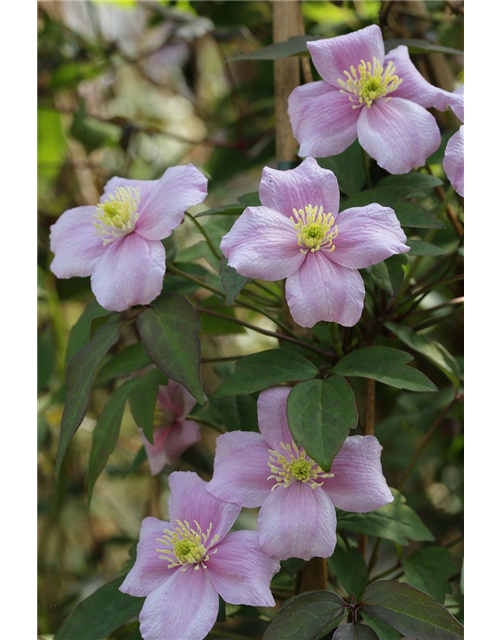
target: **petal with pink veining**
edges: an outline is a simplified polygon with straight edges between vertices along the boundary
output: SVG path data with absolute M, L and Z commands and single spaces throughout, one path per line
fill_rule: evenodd
M 188 420 L 183 420 L 173 424 L 169 432 L 165 447 L 166 463 L 172 466 L 185 451 L 201 439 L 201 434 L 199 426 L 196 422 Z
M 456 192 L 464 197 L 464 125 L 462 125 L 457 133 L 452 136 L 448 142 L 445 151 L 443 166 L 447 176 Z
M 141 430 L 141 435 L 152 475 L 158 475 L 168 463 L 165 448 L 170 431 L 172 427 L 169 426 L 155 430 L 153 436 L 153 443 L 150 443 Z
M 170 380 L 167 386 L 162 385 L 159 387 L 158 400 L 162 409 L 170 413 L 178 419 L 184 418 L 192 409 L 196 403 L 195 398 L 182 385 L 175 381 Z
M 447 101 L 448 105 L 459 119 L 464 123 L 464 85 L 462 85 L 452 93 L 447 95 Z
M 439 146 L 441 137 L 435 118 L 421 106 L 411 101 L 400 98 L 391 98 L 388 103 L 377 99 L 370 108 L 363 108 L 358 121 L 358 135 L 361 146 L 377 161 L 378 165 L 393 174 L 409 173 L 415 166 L 423 166 L 426 160 Z
M 357 121 L 360 113 L 360 109 L 353 109 L 352 104 L 346 95 L 340 93 L 339 88 L 333 87 L 326 82 L 319 81 L 306 84 L 295 88 L 290 95 L 288 105 L 288 112 L 294 136 L 300 145 L 299 153 L 302 157 L 306 156 L 325 157 L 341 153 L 357 139 Z
M 51 271 L 59 278 L 70 278 L 75 276 L 84 277 L 91 275 L 106 249 L 101 238 L 97 235 L 93 224 L 96 207 L 92 206 L 84 206 L 71 209 L 62 214 L 50 229 L 50 249 L 56 255 L 50 265 Z
M 257 404 L 259 428 L 270 448 L 274 450 L 280 450 L 280 443 L 288 444 L 292 444 L 292 437 L 288 426 L 287 417 L 287 401 L 291 388 L 279 386 L 261 392 L 259 396 Z
M 208 492 L 221 500 L 238 504 L 242 507 L 251 508 L 261 506 L 273 486 L 267 479 L 271 473 L 268 465 L 269 457 L 269 446 L 261 434 L 251 432 L 235 431 L 221 435 L 217 438 L 213 477 L 207 486 Z
M 352 326 L 357 323 L 363 310 L 365 290 L 363 280 L 358 271 L 335 264 L 322 250 L 313 254 L 309 253 L 301 268 L 286 281 L 286 298 L 293 318 L 301 327 L 311 327 L 321 321 L 336 322 L 344 326 Z
M 377 509 L 393 501 L 393 497 L 384 477 L 380 460 L 382 448 L 375 436 L 351 436 L 346 439 L 340 451 L 334 459 L 331 470 L 334 474 L 334 478 L 327 478 L 322 488 L 329 496 L 335 506 L 346 511 L 362 513 Z
M 259 541 L 263 550 L 271 557 L 283 560 L 293 557 L 309 560 L 313 557 L 329 557 L 333 553 L 336 542 L 336 515 L 334 506 L 322 487 L 313 490 L 310 485 L 296 481 L 287 488 L 278 487 L 268 496 L 259 513 L 258 522 Z

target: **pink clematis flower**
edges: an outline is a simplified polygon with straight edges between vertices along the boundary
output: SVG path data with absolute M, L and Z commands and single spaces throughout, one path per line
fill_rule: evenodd
M 258 404 L 259 433 L 235 431 L 218 436 L 213 479 L 207 485 L 208 492 L 219 499 L 232 502 L 242 507 L 252 508 L 262 506 L 258 519 L 259 543 L 268 556 L 282 560 L 292 557 L 308 560 L 313 557 L 328 557 L 333 553 L 336 542 L 336 517 L 335 506 L 344 510 L 361 513 L 371 511 L 391 502 L 393 498 L 382 473 L 380 458 L 382 447 L 374 436 L 358 436 L 348 437 L 333 462 L 330 472 L 326 473 L 300 448 L 295 445 L 288 427 L 286 409 L 289 388 L 277 387 L 260 393 Z
M 152 445 L 142 433 L 142 436 L 152 475 L 158 475 L 166 465 L 173 465 L 181 454 L 201 438 L 200 428 L 195 422 L 185 419 L 196 403 L 195 399 L 182 385 L 170 379 L 168 386 L 159 386 L 155 418 L 154 441 Z
M 161 240 L 171 235 L 173 229 L 181 224 L 186 208 L 203 202 L 207 193 L 207 178 L 191 164 L 169 168 L 160 180 L 152 181 L 129 180 L 115 177 L 108 182 L 98 205 L 77 207 L 66 211 L 51 228 L 50 241 L 51 249 L 55 256 L 50 268 L 57 277 L 64 278 L 91 276 L 91 287 L 99 303 L 108 310 L 122 311 L 135 304 L 148 304 L 161 293 L 165 270 L 165 250 Z
M 152 517 L 146 518 L 142 524 L 136 562 L 119 589 L 124 593 L 146 598 L 139 618 L 141 636 L 146 640 L 174 639 L 203 640 L 216 622 L 219 606 L 219 595 L 228 603 L 255 606 L 272 607 L 275 603 L 270 590 L 270 581 L 279 569 L 279 563 L 269 558 L 259 547 L 257 531 L 239 531 L 228 534 L 241 509 L 236 505 L 223 502 L 207 493 L 205 482 L 192 472 L 174 472 L 169 476 L 170 487 L 169 510 L 171 522 L 164 522 Z
M 382 32 L 376 24 L 350 34 L 307 43 L 314 64 L 324 80 L 297 87 L 290 96 L 288 110 L 294 135 L 300 144 L 299 155 L 321 157 L 340 154 L 358 138 L 360 144 L 377 162 L 381 167 L 394 174 L 406 173 L 416 166 L 424 165 L 427 159 L 440 145 L 440 132 L 434 117 L 425 109 L 433 106 L 444 111 L 446 107 L 444 96 L 447 92 L 432 86 L 421 75 L 411 61 L 407 46 L 400 46 L 385 54 Z
M 339 192 L 337 180 L 333 172 L 320 168 L 315 159 L 307 157 L 295 170 L 279 171 L 265 167 L 260 185 L 260 198 L 263 206 L 247 208 L 235 223 L 230 232 L 223 237 L 220 246 L 230 265 L 244 276 L 271 281 L 286 278 L 286 297 L 293 319 L 302 327 L 311 327 L 319 321 L 333 321 L 348 327 L 356 324 L 361 316 L 365 292 L 363 280 L 358 270 L 378 263 L 395 254 L 410 251 L 405 244 L 406 238 L 393 209 L 376 204 L 349 209 L 337 214 L 339 206 Z
M 447 176 L 456 192 L 463 197 L 464 195 L 464 125 L 462 125 L 457 133 L 452 136 L 446 145 L 443 167 Z M 464 123 L 464 84 L 449 96 L 448 103 L 458 118 Z

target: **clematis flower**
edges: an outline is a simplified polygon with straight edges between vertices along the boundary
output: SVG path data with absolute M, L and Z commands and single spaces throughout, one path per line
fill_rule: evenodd
M 279 563 L 269 558 L 259 547 L 257 531 L 239 531 L 228 534 L 240 511 L 240 507 L 219 500 L 207 493 L 205 482 L 192 472 L 174 472 L 169 476 L 170 489 L 169 508 L 170 522 L 164 522 L 152 517 L 143 520 L 135 563 L 119 590 L 136 597 L 147 596 L 139 617 L 141 637 L 145 640 L 175 639 L 190 640 L 202 640 L 215 624 L 219 608 L 219 595 L 228 603 L 255 606 L 272 607 L 275 603 L 270 590 L 270 581 L 279 569 Z
M 173 229 L 181 224 L 186 209 L 204 201 L 207 191 L 207 181 L 203 174 L 192 165 L 169 167 L 161 179 L 154 181 L 129 180 L 115 177 L 108 182 L 98 205 L 77 207 L 66 211 L 51 228 L 50 245 L 55 256 L 50 268 L 58 278 L 84 277 L 91 276 L 91 287 L 99 303 L 108 310 L 122 311 L 135 304 L 148 304 L 161 293 L 165 270 L 165 250 L 161 240 L 171 235 Z
M 348 209 L 338 214 L 339 192 L 337 180 L 333 172 L 320 168 L 314 158 L 306 158 L 295 170 L 279 171 L 265 167 L 260 185 L 260 198 L 263 206 L 246 208 L 219 246 L 231 265 L 243 276 L 271 281 L 286 278 L 286 296 L 293 320 L 303 327 L 311 327 L 319 321 L 333 321 L 349 327 L 355 325 L 361 316 L 365 292 L 363 280 L 357 269 L 368 267 L 382 261 L 395 254 L 410 251 L 405 244 L 406 238 L 393 209 L 376 204 Z
M 313 61 L 323 80 L 298 87 L 290 94 L 288 111 L 294 135 L 300 144 L 299 155 L 321 157 L 340 154 L 358 138 L 361 146 L 388 172 L 398 174 L 409 172 L 413 167 L 425 164 L 426 160 L 440 145 L 440 132 L 434 117 L 425 109 L 432 106 L 442 110 L 446 109 L 445 92 L 428 83 L 412 63 L 406 46 L 399 46 L 385 55 L 382 32 L 376 24 L 350 34 L 306 43 Z
M 292 557 L 308 560 L 314 557 L 328 557 L 333 553 L 336 542 L 336 508 L 361 513 L 371 511 L 391 502 L 393 498 L 382 473 L 380 458 L 382 447 L 374 436 L 358 436 L 348 437 L 333 462 L 331 470 L 327 473 L 294 442 L 288 427 L 286 409 L 289 388 L 277 387 L 260 393 L 258 404 L 258 416 L 260 433 L 235 431 L 221 435 L 217 438 L 213 478 L 207 485 L 208 492 L 219 499 L 232 502 L 242 507 L 252 508 L 261 506 L 258 521 L 259 543 L 268 556 L 282 560 Z
M 166 465 L 173 465 L 181 454 L 201 438 L 200 429 L 197 423 L 185 418 L 196 403 L 195 398 L 181 385 L 173 380 L 169 380 L 168 386 L 159 386 L 155 416 L 154 441 L 152 445 L 142 433 L 142 437 L 152 475 L 158 475 Z
M 443 167 L 447 176 L 456 192 L 464 197 L 464 125 L 462 125 L 457 133 L 452 136 L 446 145 Z M 464 84 L 454 92 L 450 96 L 448 100 L 449 105 L 460 120 L 464 123 Z

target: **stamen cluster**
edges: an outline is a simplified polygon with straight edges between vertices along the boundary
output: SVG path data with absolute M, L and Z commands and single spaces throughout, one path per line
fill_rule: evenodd
M 104 202 L 97 205 L 97 211 L 94 217 L 97 221 L 93 223 L 97 235 L 103 239 L 103 245 L 105 246 L 117 239 L 134 231 L 139 216 L 137 209 L 140 202 L 140 197 L 139 188 L 131 187 L 118 187 L 113 194 Z
M 400 85 L 402 81 L 395 73 L 395 65 L 391 60 L 384 71 L 382 64 L 375 58 L 373 58 L 373 63 L 362 60 L 357 69 L 353 66 L 343 72 L 347 79 L 347 81 L 338 78 L 338 82 L 341 87 L 340 93 L 348 95 L 350 101 L 353 103 L 352 108 L 356 109 L 366 105 L 369 109 L 373 102 L 378 99 L 390 100 L 390 97 L 386 98 L 387 94 L 396 90 Z
M 167 546 L 167 549 L 155 549 L 160 554 L 159 558 L 170 562 L 167 568 L 181 567 L 180 571 L 184 572 L 188 569 L 190 565 L 195 565 L 194 570 L 206 569 L 210 557 L 208 552 L 214 544 L 218 542 L 219 538 L 217 534 L 209 541 L 211 535 L 212 523 L 210 523 L 206 533 L 203 533 L 198 521 L 194 521 L 196 529 L 193 529 L 188 521 L 175 520 L 177 526 L 173 531 L 166 529 L 162 538 L 156 540 Z M 210 552 L 213 556 L 218 550 L 214 549 Z
M 274 479 L 276 482 L 270 491 L 273 491 L 279 486 L 286 488 L 296 481 L 308 484 L 313 489 L 322 486 L 325 482 L 317 482 L 317 479 L 323 480 L 329 477 L 333 477 L 334 473 L 328 473 L 322 470 L 316 462 L 306 454 L 304 450 L 300 450 L 293 441 L 291 445 L 280 442 L 283 453 L 273 450 L 269 450 L 270 456 L 268 463 L 272 473 L 267 479 Z
M 305 254 L 309 251 L 314 253 L 322 249 L 325 251 L 331 252 L 335 250 L 334 240 L 338 235 L 338 230 L 337 225 L 334 225 L 334 216 L 330 213 L 324 213 L 323 206 L 319 207 L 309 204 L 303 209 L 293 209 L 294 217 L 290 216 L 292 222 L 297 233 L 297 238 L 301 253 Z

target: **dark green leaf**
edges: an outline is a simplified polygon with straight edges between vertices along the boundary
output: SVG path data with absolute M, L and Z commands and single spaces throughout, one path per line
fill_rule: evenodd
M 359 349 L 352 352 L 342 358 L 333 370 L 337 375 L 370 378 L 396 388 L 419 392 L 437 392 L 437 388 L 425 375 L 416 369 L 406 365 L 414 359 L 410 354 L 392 348 L 380 346 L 374 346 Z
M 89 460 L 88 483 L 88 503 L 90 504 L 93 488 L 109 457 L 114 450 L 118 439 L 121 423 L 126 402 L 130 392 L 136 380 L 127 381 L 117 389 L 110 398 L 102 411 L 92 432 L 92 446 Z
M 243 211 L 245 207 L 238 204 L 231 204 L 207 210 L 199 213 L 194 216 L 194 218 L 198 218 L 202 217 L 220 215 L 240 215 Z
M 261 206 L 260 196 L 258 192 L 254 192 L 245 194 L 237 198 L 239 202 L 246 207 L 255 206 Z
M 216 399 L 212 399 L 210 403 L 210 412 L 217 423 L 225 426 L 228 431 L 242 430 L 243 431 L 258 431 L 257 412 L 257 400 L 251 395 L 237 395 Z
M 386 53 L 398 46 L 403 45 L 408 47 L 410 53 L 442 53 L 454 55 L 464 55 L 464 52 L 458 49 L 451 48 L 431 43 L 425 40 L 419 39 L 408 39 L 393 39 L 385 41 L 385 45 Z
M 407 255 L 414 256 L 426 256 L 433 257 L 447 255 L 450 251 L 426 241 L 421 240 L 417 239 L 407 239 L 406 244 L 410 247 L 410 251 Z
M 236 373 L 225 380 L 213 394 L 213 398 L 219 398 L 236 395 L 253 393 L 281 383 L 306 380 L 315 377 L 319 372 L 316 366 L 297 353 L 287 350 L 274 349 L 243 357 L 237 363 Z
M 432 214 L 417 203 L 410 201 L 401 201 L 396 203 L 395 203 L 393 207 L 402 226 L 407 226 L 415 228 L 443 229 L 446 226 Z
M 424 547 L 402 561 L 406 577 L 410 585 L 419 589 L 432 596 L 440 603 L 444 603 L 446 594 L 452 591 L 449 579 L 457 573 L 457 567 L 453 560 L 449 550 L 442 547 Z
M 287 404 L 287 415 L 289 427 L 297 446 L 303 446 L 309 456 L 315 460 L 323 470 L 329 472 L 334 458 L 342 446 L 351 429 L 357 426 L 358 417 L 353 392 L 345 379 L 335 376 L 322 380 L 309 380 L 296 385 L 289 394 Z
M 135 421 L 143 431 L 146 438 L 153 444 L 153 433 L 155 408 L 158 394 L 158 388 L 160 384 L 166 385 L 168 382 L 160 371 L 156 369 L 153 369 L 135 381 L 135 385 L 130 394 L 130 408 Z
M 202 386 L 200 370 L 201 364 L 201 350 L 200 341 L 197 333 L 202 327 L 201 319 L 196 311 L 185 298 L 177 294 L 169 293 L 161 296 L 154 301 L 149 309 L 145 310 L 137 319 L 137 326 L 146 352 L 155 365 L 168 377 L 182 384 L 195 398 L 202 405 L 205 399 Z
M 342 203 L 340 209 L 342 211 L 354 207 L 362 207 L 373 203 L 377 203 L 383 206 L 392 206 L 397 202 L 410 194 L 414 190 L 409 187 L 391 186 L 385 187 L 378 187 L 360 192 Z
M 390 175 L 385 177 L 379 181 L 377 187 L 408 187 L 414 190 L 424 190 L 434 188 L 443 184 L 442 180 L 434 176 L 427 173 L 411 172 L 411 173 L 396 175 Z
M 224 317 L 215 316 L 210 314 L 202 313 L 203 333 L 206 335 L 221 335 L 245 333 L 245 329 L 238 324 L 232 321 L 235 317 L 235 313 L 233 309 L 229 308 L 221 297 L 214 295 L 202 300 L 199 305 L 202 308 L 211 310 Z
M 445 374 L 456 388 L 460 385 L 460 369 L 458 364 L 454 357 L 439 343 L 431 339 L 424 335 L 418 334 L 409 327 L 387 321 L 386 325 L 401 341 L 409 347 L 422 354 Z
M 118 589 L 125 578 L 119 577 L 100 588 L 87 598 L 78 604 L 73 612 L 56 634 L 54 640 L 100 640 L 107 637 L 113 632 L 141 611 L 145 599 L 134 597 L 121 593 Z
M 338 180 L 340 190 L 348 196 L 350 196 L 361 191 L 365 183 L 365 176 L 363 162 L 362 149 L 357 141 L 339 155 L 318 159 L 318 163 L 321 167 L 333 171 Z
M 227 259 L 224 255 L 221 259 L 219 271 L 223 288 L 226 295 L 226 302 L 228 306 L 231 306 L 243 287 L 249 282 L 250 278 L 245 277 L 240 275 L 234 268 L 229 266 Z
M 355 626 L 354 623 L 349 623 L 337 628 L 334 634 L 332 640 L 379 640 L 377 634 L 368 626 L 358 623 Z
M 394 498 L 393 502 L 369 513 L 354 513 L 338 511 L 338 527 L 357 534 L 373 536 L 391 540 L 401 545 L 407 545 L 410 540 L 421 541 L 433 541 L 434 537 L 417 515 L 406 503 L 405 497 L 392 488 Z
M 367 269 L 374 281 L 379 286 L 391 296 L 394 297 L 400 288 L 404 278 L 404 271 L 403 267 L 408 261 L 406 254 L 396 254 L 384 261 L 372 266 Z
M 127 346 L 119 352 L 113 355 L 102 365 L 96 378 L 96 385 L 107 381 L 126 376 L 151 364 L 151 362 L 144 350 L 142 343 L 136 343 Z
M 67 447 L 72 437 L 82 422 L 90 402 L 92 387 L 98 369 L 105 355 L 118 340 L 120 336 L 121 323 L 110 323 L 104 325 L 97 330 L 91 341 L 76 353 L 68 363 L 66 375 L 66 400 L 62 418 L 59 442 L 56 461 L 56 476 L 58 476 L 63 458 Z
M 125 477 L 133 473 L 147 460 L 147 456 L 146 451 L 144 446 L 143 445 L 137 452 L 131 464 L 129 469 L 124 472 L 123 475 Z
M 294 577 L 297 573 L 303 566 L 306 562 L 302 559 L 298 558 L 290 558 L 281 562 L 281 568 L 285 570 L 290 577 Z
M 284 606 L 280 610 L 278 614 L 264 634 L 264 640 L 317 640 L 327 634 L 345 614 L 345 603 L 337 594 L 327 591 L 314 591 L 293 598 Z
M 307 53 L 307 49 L 306 42 L 313 40 L 320 39 L 320 36 L 302 35 L 290 37 L 286 42 L 275 43 L 254 51 L 227 59 L 231 62 L 253 60 L 276 60 L 285 58 L 299 54 Z
M 102 316 L 106 316 L 109 312 L 99 305 L 97 301 L 93 301 L 87 306 L 82 314 L 70 331 L 66 353 L 66 366 L 69 361 L 79 350 L 89 342 L 91 334 L 91 324 L 94 319 Z
M 349 595 L 353 595 L 359 598 L 366 587 L 368 579 L 368 572 L 366 564 L 362 554 L 356 547 L 352 547 L 347 550 L 338 542 L 335 548 L 334 554 L 328 559 L 328 563 L 341 584 Z
M 377 633 L 379 640 L 401 640 L 401 634 L 395 629 L 389 625 L 380 620 L 369 615 L 364 611 L 362 613 L 363 620 Z
M 368 587 L 362 597 L 362 609 L 389 624 L 406 636 L 410 640 L 458 640 L 464 637 L 463 627 L 445 607 L 438 603 L 430 596 L 408 585 L 394 581 L 377 581 Z
M 39 395 L 45 388 L 53 372 L 55 363 L 55 355 L 53 334 L 51 329 L 49 328 L 42 332 L 38 339 L 37 346 L 37 391 Z

